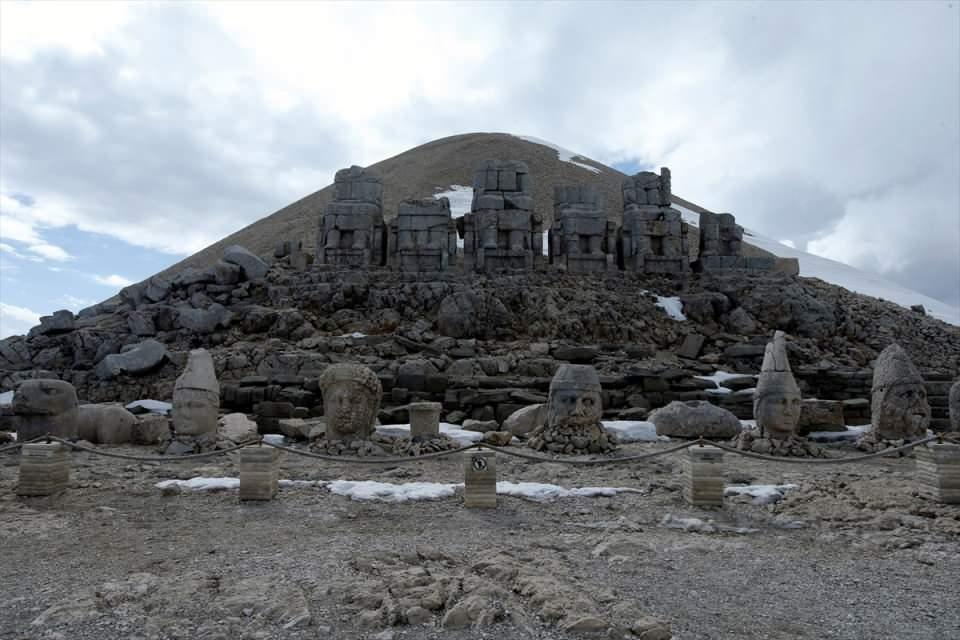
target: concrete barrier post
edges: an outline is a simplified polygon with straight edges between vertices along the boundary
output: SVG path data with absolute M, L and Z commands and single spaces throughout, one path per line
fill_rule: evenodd
M 69 479 L 69 459 L 66 447 L 59 443 L 33 443 L 24 445 L 21 449 L 17 495 L 24 496 L 49 496 L 66 490 Z
M 684 465 L 684 497 L 690 504 L 700 506 L 723 506 L 724 486 L 723 463 L 723 451 L 717 447 L 709 446 L 694 446 L 687 449 L 687 455 Z
M 496 508 L 497 504 L 496 489 L 496 454 L 492 451 L 475 449 L 470 451 L 465 457 L 465 480 L 464 503 L 467 508 Z
M 919 495 L 946 504 L 960 504 L 960 445 L 948 443 L 935 443 L 931 442 L 924 446 L 920 446 L 915 449 L 916 466 L 918 475 Z
M 240 449 L 240 470 L 239 475 L 240 483 L 239 494 L 240 500 L 271 500 L 276 495 L 278 488 L 279 463 L 280 451 L 271 447 L 251 447 Z

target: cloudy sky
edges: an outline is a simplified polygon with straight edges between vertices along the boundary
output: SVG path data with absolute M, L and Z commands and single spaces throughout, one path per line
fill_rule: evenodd
M 88 306 L 331 181 L 334 170 L 353 163 L 366 165 L 439 137 L 473 131 L 501 131 L 541 137 L 623 170 L 670 165 L 676 193 L 715 211 L 731 211 L 749 228 L 802 249 L 865 269 L 953 305 L 960 305 L 960 27 L 957 2 L 797 3 L 373 3 L 25 3 L 3 0 L 0 14 L 0 335 L 18 334 L 55 309 Z

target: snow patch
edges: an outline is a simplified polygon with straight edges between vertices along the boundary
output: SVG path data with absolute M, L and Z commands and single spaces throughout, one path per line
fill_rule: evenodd
M 425 482 L 418 482 L 399 484 L 394 484 L 371 481 L 352 481 L 338 480 L 327 483 L 327 488 L 334 494 L 344 496 L 356 501 L 404 502 L 414 500 L 433 500 L 453 496 L 456 488 L 463 485 Z
M 675 320 L 684 321 L 687 319 L 682 310 L 683 306 L 682 303 L 678 297 L 674 297 L 656 296 L 656 301 L 655 306 L 661 307 L 666 312 L 668 316 Z
M 724 491 L 724 497 L 730 497 L 740 495 L 750 495 L 753 499 L 751 504 L 758 505 L 762 505 L 776 503 L 783 499 L 786 493 L 798 489 L 800 485 L 794 484 L 782 484 L 778 485 L 739 485 L 727 486 Z
M 606 430 L 616 435 L 620 443 L 646 442 L 669 441 L 669 437 L 657 435 L 655 426 L 652 422 L 642 421 L 604 421 L 602 424 Z
M 282 445 L 284 441 L 284 436 L 281 434 L 265 434 L 261 437 L 263 441 L 269 444 L 278 445 Z
M 440 434 L 448 436 L 457 442 L 462 446 L 466 446 L 475 442 L 480 442 L 483 438 L 483 433 L 464 430 L 459 425 L 441 422 L 439 426 Z M 376 431 L 382 435 L 392 437 L 410 437 L 410 424 L 390 424 L 376 427 Z
M 857 441 L 868 432 L 872 429 L 870 424 L 858 426 L 848 426 L 845 431 L 814 431 L 807 434 L 808 439 L 815 442 L 828 442 Z
M 578 166 L 598 175 L 602 170 L 596 167 L 573 160 L 573 158 L 578 158 L 587 159 L 581 155 L 548 141 L 532 136 L 514 136 L 527 141 L 554 149 L 557 153 L 560 160 Z
M 357 339 L 366 337 L 368 335 L 360 332 L 351 332 L 353 333 L 344 334 L 336 337 L 343 338 L 352 338 Z
M 166 402 L 149 399 L 136 400 L 124 406 L 126 409 L 132 411 L 135 409 L 140 409 L 144 412 L 153 413 L 163 415 L 169 415 L 172 409 L 172 404 Z
M 463 216 L 471 211 L 473 196 L 473 187 L 462 185 L 450 185 L 447 189 L 433 194 L 433 199 L 439 199 L 444 197 L 448 198 L 450 204 L 451 214 L 453 218 L 458 218 Z
M 235 490 L 239 488 L 239 478 L 217 477 L 195 477 L 187 480 L 179 480 L 175 479 L 162 481 L 155 484 L 155 488 L 164 489 L 171 487 L 177 487 L 194 491 L 204 491 Z
M 525 498 L 535 501 L 542 502 L 559 498 L 578 497 L 610 497 L 622 492 L 636 492 L 637 489 L 605 487 L 587 487 L 567 489 L 557 485 L 532 482 L 520 482 L 516 483 L 507 481 L 503 482 L 497 482 L 496 489 L 497 494 Z
M 0 393 L 0 406 L 11 406 L 13 401 L 14 391 L 10 390 L 2 393 Z

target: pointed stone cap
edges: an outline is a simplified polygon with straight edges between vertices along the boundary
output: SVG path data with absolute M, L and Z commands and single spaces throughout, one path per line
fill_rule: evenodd
M 924 385 L 924 381 L 907 353 L 896 343 L 892 343 L 883 350 L 876 360 L 873 376 L 873 391 L 884 389 L 895 385 L 916 384 Z
M 601 392 L 601 386 L 598 375 L 594 367 L 587 365 L 562 364 L 558 369 L 551 381 L 550 390 L 552 392 L 558 389 L 573 389 L 585 391 L 597 392 Z
M 785 334 L 781 331 L 776 331 L 773 340 L 766 345 L 764 358 L 758 381 L 755 397 L 759 398 L 766 395 L 785 392 L 800 393 L 800 390 L 792 374 L 787 355 Z
M 177 379 L 175 385 L 175 389 L 196 389 L 210 391 L 219 394 L 219 384 L 216 377 L 212 356 L 204 349 L 190 350 L 185 370 Z

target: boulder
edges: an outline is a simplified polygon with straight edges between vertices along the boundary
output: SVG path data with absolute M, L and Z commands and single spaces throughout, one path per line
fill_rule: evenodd
M 220 260 L 213 265 L 213 272 L 216 283 L 222 285 L 230 285 L 239 283 L 242 278 L 243 272 L 240 266 Z
M 241 443 L 258 437 L 257 424 L 248 418 L 246 414 L 240 413 L 231 413 L 223 416 L 219 419 L 218 438 L 236 443 Z
M 28 333 L 31 338 L 37 335 L 44 335 L 62 333 L 71 331 L 75 328 L 74 315 L 70 310 L 59 310 L 48 316 L 42 316 L 40 319 L 40 324 Z
M 148 413 L 137 417 L 137 422 L 133 425 L 132 440 L 133 444 L 148 445 L 155 445 L 169 440 L 171 435 L 171 422 L 169 418 L 164 415 L 153 413 Z
M 437 317 L 437 324 L 439 332 L 444 335 L 456 338 L 490 338 L 509 328 L 512 318 L 505 305 L 494 295 L 469 291 L 450 294 L 442 300 Z
M 153 336 L 157 333 L 152 314 L 145 311 L 133 311 L 128 315 L 127 322 L 130 332 L 137 336 Z
M 216 432 L 218 427 L 218 414 L 220 402 L 219 393 L 219 384 L 216 377 L 212 357 L 205 349 L 197 349 L 190 352 L 184 372 L 177 379 L 174 387 L 172 415 L 174 430 L 178 435 L 196 436 Z
M 500 426 L 496 420 L 480 420 L 468 419 L 463 422 L 462 427 L 465 430 L 483 433 L 496 431 L 500 431 Z
M 134 428 L 137 423 L 137 417 L 119 405 L 99 404 L 87 404 L 79 406 L 77 414 L 77 432 L 79 438 L 98 444 L 114 444 L 131 443 L 134 439 Z
M 269 268 L 267 264 L 260 258 L 242 246 L 234 245 L 226 249 L 223 256 L 223 261 L 227 263 L 236 265 L 240 267 L 244 276 L 249 280 L 261 278 L 265 276 Z
M 108 355 L 96 366 L 95 373 L 100 379 L 111 379 L 122 373 L 128 373 L 134 375 L 148 372 L 161 364 L 169 355 L 165 345 L 153 339 L 148 339 L 134 346 L 127 348 L 119 354 Z
M 173 280 L 174 285 L 180 287 L 187 287 L 193 284 L 211 283 L 216 280 L 213 269 L 205 269 L 201 270 L 193 267 L 187 267 L 176 275 Z
M 226 328 L 230 324 L 233 314 L 221 304 L 214 304 L 206 309 L 183 308 L 178 311 L 178 323 L 180 327 L 197 334 L 211 334 L 219 328 Z
M 802 399 L 801 404 L 801 413 L 797 428 L 797 435 L 806 435 L 811 432 L 818 431 L 846 431 L 844 416 L 844 405 L 843 401 L 809 399 Z
M 685 402 L 675 401 L 651 413 L 649 420 L 655 425 L 657 434 L 671 437 L 725 439 L 736 437 L 741 429 L 740 421 L 732 412 L 703 401 L 691 401 Z
M 153 302 L 159 302 L 165 299 L 169 293 L 171 285 L 170 281 L 163 277 L 159 276 L 154 276 L 147 281 L 143 290 L 143 294 L 145 298 Z
M 541 426 L 545 423 L 546 417 L 546 413 L 545 404 L 534 404 L 522 408 L 514 412 L 505 419 L 502 429 L 509 432 L 515 436 L 524 437 L 536 428 Z

